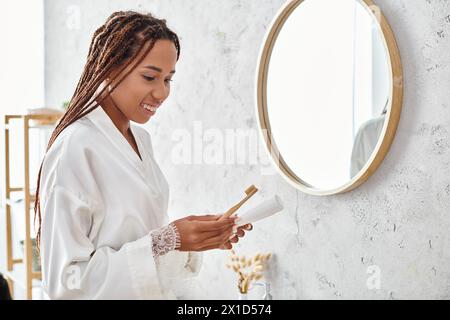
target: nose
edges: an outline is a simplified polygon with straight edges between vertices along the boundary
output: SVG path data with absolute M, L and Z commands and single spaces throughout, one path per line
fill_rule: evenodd
M 169 93 L 169 88 L 167 88 L 165 84 L 159 84 L 152 88 L 150 95 L 155 102 L 162 103 L 167 97 Z

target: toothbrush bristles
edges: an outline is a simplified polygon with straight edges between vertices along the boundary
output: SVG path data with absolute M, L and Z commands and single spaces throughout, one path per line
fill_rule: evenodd
M 246 189 L 245 192 L 247 195 L 248 195 L 254 192 L 258 191 L 258 189 L 253 185 L 252 185 Z

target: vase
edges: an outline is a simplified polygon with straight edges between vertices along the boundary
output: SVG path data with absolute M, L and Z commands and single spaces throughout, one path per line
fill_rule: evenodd
M 238 295 L 238 300 L 248 300 L 248 293 L 243 293 L 239 292 Z
M 34 238 L 31 239 L 32 251 L 32 271 L 35 272 L 40 272 L 41 270 L 40 260 L 39 257 L 39 253 L 37 249 L 36 239 Z M 25 246 L 24 244 L 25 240 L 20 240 L 20 243 L 23 255 L 25 255 Z

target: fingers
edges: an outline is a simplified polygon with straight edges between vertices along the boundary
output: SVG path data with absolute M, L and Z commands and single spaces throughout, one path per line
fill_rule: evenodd
M 234 222 L 235 219 L 231 218 L 228 218 L 224 219 L 208 221 L 196 221 L 198 229 L 198 231 L 202 232 L 207 231 L 215 231 L 220 230 L 227 226 L 231 226 L 235 223 Z
M 239 237 L 236 235 L 235 235 L 229 239 L 229 242 L 232 243 L 237 243 L 239 241 Z
M 245 231 L 243 231 L 244 229 L 249 231 L 253 229 L 253 228 L 252 224 L 246 224 L 246 225 L 239 227 L 238 228 L 236 234 L 235 234 L 231 237 L 230 237 L 229 241 L 232 243 L 236 243 L 240 240 L 238 239 L 242 237 L 245 235 Z
M 237 232 L 236 232 L 239 237 L 243 237 L 245 235 L 245 231 L 243 230 L 245 230 L 249 231 L 253 229 L 253 228 L 252 224 L 247 224 L 242 226 L 241 226 L 237 228 Z
M 233 225 L 228 225 L 219 230 L 207 231 L 201 233 L 201 241 L 209 241 L 209 239 L 222 235 L 227 235 L 229 236 L 233 234 Z
M 227 240 L 231 241 L 232 243 L 236 243 L 238 242 L 238 238 L 244 237 L 245 235 L 245 231 L 243 230 L 250 230 L 253 228 L 251 224 L 247 224 L 242 226 L 235 229 L 229 228 L 225 229 L 222 233 L 220 232 L 215 231 L 211 232 L 205 232 L 204 234 L 205 236 L 204 241 L 209 243 L 211 241 L 215 241 L 221 238 L 221 234 L 225 233 L 225 237 L 228 235 L 226 234 L 230 235 Z M 231 231 L 233 231 L 232 235 Z
M 243 230 L 251 231 L 253 229 L 253 225 L 249 223 L 250 224 L 246 224 L 238 227 L 238 229 Z
M 219 219 L 222 215 L 220 214 L 212 215 L 214 214 L 209 214 L 207 215 L 192 215 L 188 216 L 189 220 L 194 221 L 214 221 Z
M 221 233 L 219 233 L 219 234 L 204 240 L 203 243 L 206 245 L 204 246 L 215 245 L 213 244 L 219 245 L 224 243 L 227 242 L 232 234 L 231 231 L 231 229 L 227 230 L 227 232 Z
M 204 245 L 198 251 L 203 251 L 215 249 L 228 250 L 232 249 L 232 245 L 238 242 L 241 237 L 245 236 L 245 230 L 249 231 L 253 229 L 253 224 L 247 224 L 233 229 L 234 224 L 228 225 L 225 224 L 222 229 L 216 230 L 211 230 L 206 231 L 202 234 L 205 236 L 202 241 Z M 232 233 L 233 230 L 236 233 Z
M 243 237 L 245 235 L 245 231 L 241 229 L 238 228 L 237 232 L 236 233 L 237 236 L 239 237 Z
M 237 243 L 239 239 L 240 238 L 245 236 L 245 232 L 244 229 L 251 229 L 251 226 L 246 225 L 239 228 L 237 228 L 233 230 L 233 234 L 230 235 L 232 229 L 227 230 L 227 232 L 224 232 L 225 236 L 222 235 L 224 234 L 219 234 L 213 235 L 215 234 L 211 233 L 211 237 L 205 239 L 205 243 L 208 243 L 208 245 L 217 241 L 219 241 L 219 243 L 224 236 L 225 238 L 225 242 L 227 240 L 231 242 L 232 243 Z M 223 240 L 222 243 L 224 242 Z
M 218 248 L 224 250 L 228 250 L 232 249 L 233 246 L 232 245 L 230 242 L 227 242 L 223 244 Z

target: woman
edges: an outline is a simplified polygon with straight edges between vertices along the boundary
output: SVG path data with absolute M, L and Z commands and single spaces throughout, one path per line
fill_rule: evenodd
M 39 219 L 38 240 L 40 247 L 43 277 L 43 288 L 51 299 L 147 299 L 174 298 L 173 288 L 167 287 L 168 279 L 180 279 L 198 274 L 201 263 L 202 251 L 216 249 L 230 249 L 244 234 L 244 229 L 252 230 L 252 224 L 237 228 L 234 217 L 226 218 L 219 215 L 191 215 L 169 223 L 167 212 L 169 191 L 167 182 L 154 158 L 151 138 L 147 131 L 131 122 L 146 123 L 169 95 L 171 81 L 180 53 L 178 36 L 166 26 L 166 22 L 150 15 L 129 11 L 113 13 L 94 34 L 83 73 L 67 110 L 52 134 L 38 177 L 34 217 Z

